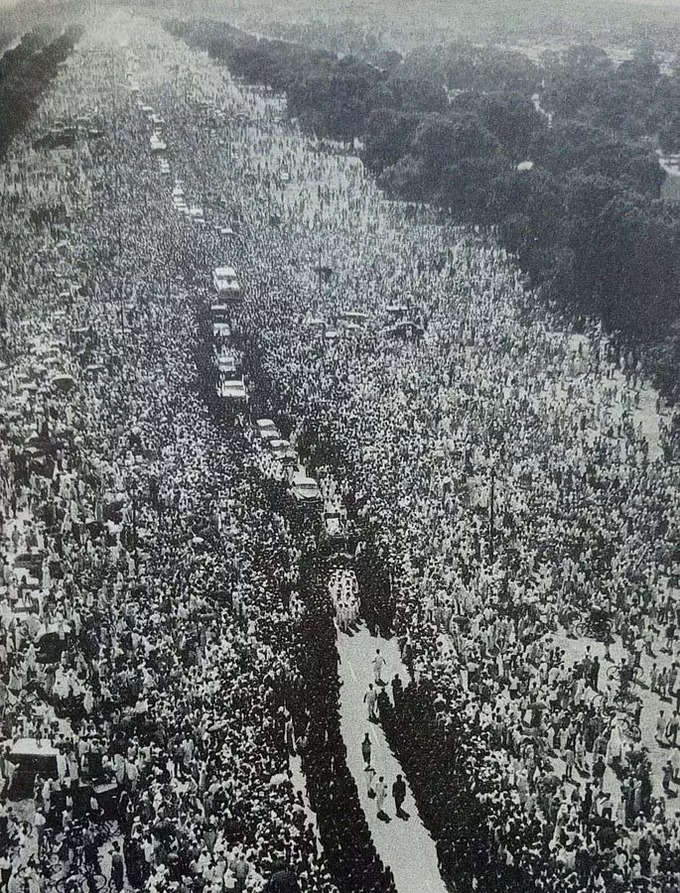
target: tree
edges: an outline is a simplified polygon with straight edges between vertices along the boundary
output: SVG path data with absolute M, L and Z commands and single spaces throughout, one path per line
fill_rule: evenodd
M 498 142 L 474 115 L 444 116 L 434 114 L 425 118 L 414 136 L 411 149 L 414 154 L 421 158 L 424 164 L 435 170 L 441 170 L 447 167 L 453 162 L 462 158 L 490 156 L 497 153 L 500 149 Z
M 536 110 L 532 102 L 522 95 L 512 92 L 499 92 L 482 94 L 474 92 L 464 92 L 453 98 L 451 105 L 452 111 L 459 113 L 467 113 L 476 115 L 508 153 L 519 160 L 526 159 L 530 154 L 530 149 L 535 132 L 547 130 L 544 118 Z
M 493 200 L 493 190 L 492 185 L 497 180 L 509 175 L 513 168 L 512 162 L 505 156 L 495 155 L 491 157 L 471 158 L 464 158 L 448 167 L 443 173 L 437 196 L 437 203 L 446 208 L 450 208 L 459 219 L 476 224 L 492 224 L 498 222 L 498 209 Z
M 379 108 L 372 111 L 368 119 L 364 136 L 363 160 L 369 169 L 380 174 L 384 169 L 397 163 L 401 157 L 406 154 L 416 130 L 421 120 L 419 115 L 409 114 L 386 108 Z

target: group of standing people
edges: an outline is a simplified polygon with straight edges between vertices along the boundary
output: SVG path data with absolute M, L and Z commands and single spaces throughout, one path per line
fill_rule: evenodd
M 305 729 L 290 730 L 286 702 L 301 686 L 296 667 L 303 651 L 299 564 L 305 545 L 283 515 L 271 509 L 251 438 L 214 420 L 197 387 L 197 302 L 210 300 L 210 271 L 227 260 L 240 270 L 245 304 L 235 316 L 255 415 L 274 415 L 310 467 L 329 467 L 342 505 L 381 563 L 380 623 L 398 634 L 405 661 L 440 730 L 454 730 L 467 749 L 457 777 L 485 807 L 493 858 L 541 890 L 568 893 L 645 883 L 650 893 L 666 893 L 678 879 L 678 821 L 667 786 L 655 787 L 647 757 L 626 734 L 618 691 L 605 691 L 591 654 L 570 663 L 559 639 L 564 623 L 587 616 L 594 601 L 609 619 L 615 641 L 655 643 L 664 628 L 669 668 L 679 656 L 676 580 L 680 503 L 677 469 L 664 459 L 678 447 L 678 410 L 664 419 L 657 450 L 643 425 L 641 363 L 594 326 L 579 334 L 539 304 L 506 253 L 484 237 L 443 228 L 428 209 L 385 202 L 354 159 L 325 153 L 267 114 L 267 98 L 238 91 L 214 64 L 152 26 L 125 51 L 110 34 L 88 32 L 37 115 L 35 127 L 86 105 L 102 117 L 105 140 L 77 145 L 55 171 L 60 192 L 46 186 L 54 159 L 35 154 L 28 135 L 10 148 L 25 208 L 1 218 L 4 259 L 2 361 L 20 371 L 7 380 L 0 461 L 5 561 L 1 704 L 6 739 L 27 735 L 78 755 L 65 776 L 113 778 L 125 881 L 152 890 L 335 890 L 311 818 L 288 770 L 292 736 L 303 742 Z M 113 86 L 123 64 L 160 116 L 186 192 L 208 207 L 216 181 L 225 185 L 214 213 L 227 214 L 237 233 L 226 241 L 216 226 L 193 226 L 173 207 L 132 88 L 122 108 Z M 30 889 L 38 871 L 5 803 L 0 823 L 18 880 Z M 64 226 L 28 231 L 29 212 L 59 202 Z M 377 651 L 366 699 L 368 718 L 376 721 L 385 660 Z M 357 620 L 352 582 L 336 589 L 343 626 Z M 368 777 L 379 813 L 386 817 L 389 783 Z M 227 109 L 223 133 L 206 119 L 210 102 Z M 390 785 L 396 812 L 403 817 L 403 778 Z M 343 323 L 342 310 L 364 314 L 353 328 Z M 48 819 L 68 831 L 68 808 Z M 611 793 L 624 797 L 619 821 Z M 101 759 L 84 759 L 82 741 Z M 575 853 L 598 852 L 591 863 Z

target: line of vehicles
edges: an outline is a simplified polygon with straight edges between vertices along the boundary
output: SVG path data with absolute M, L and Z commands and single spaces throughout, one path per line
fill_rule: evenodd
M 318 480 L 307 473 L 290 441 L 283 438 L 273 420 L 268 418 L 259 418 L 254 423 L 258 438 L 270 455 L 283 468 L 289 495 L 300 517 L 312 521 L 319 535 L 319 544 L 329 552 L 344 553 L 349 559 L 353 555 L 358 539 L 356 532 L 348 523 L 347 511 L 336 491 L 336 483 L 329 474 L 322 469 L 318 473 Z
M 242 359 L 234 343 L 232 328 L 233 313 L 241 305 L 242 295 L 240 283 L 235 269 L 229 265 L 213 270 L 213 284 L 217 297 L 210 308 L 213 342 L 214 360 L 217 373 L 217 395 L 227 415 L 245 414 L 250 400 L 243 377 Z M 305 518 L 323 522 L 325 532 L 336 539 L 340 537 L 343 518 L 337 510 L 330 510 L 317 480 L 308 475 L 290 441 L 284 438 L 273 420 L 268 418 L 259 418 L 254 421 L 257 439 L 273 464 L 278 466 L 280 479 L 286 481 L 288 492 L 301 516 Z
M 254 420 L 256 436 L 263 448 L 280 470 L 289 494 L 301 517 L 320 527 L 321 537 L 332 551 L 352 552 L 355 536 L 348 528 L 346 511 L 339 496 L 335 494 L 335 482 L 327 476 L 320 475 L 320 482 L 307 473 L 290 441 L 284 438 L 272 419 L 262 418 Z M 250 400 L 243 373 L 243 359 L 233 332 L 233 321 L 243 302 L 243 291 L 237 271 L 232 265 L 225 264 L 212 269 L 212 284 L 214 291 L 209 313 L 212 336 L 212 357 L 217 403 L 228 417 L 246 416 Z M 150 126 L 150 149 L 158 161 L 161 175 L 168 176 L 170 172 L 163 118 L 138 98 L 137 104 Z M 175 179 L 171 197 L 174 208 L 191 222 L 200 225 L 206 223 L 202 208 L 188 204 L 181 181 Z M 344 324 L 357 327 L 366 322 L 366 314 L 348 311 Z M 218 230 L 222 236 L 230 237 L 235 233 L 229 224 L 219 223 Z
M 242 304 L 242 294 L 241 287 L 235 268 L 225 265 L 213 269 L 213 284 L 216 294 L 215 299 L 210 308 L 213 342 L 214 363 L 217 375 L 216 380 L 217 396 L 227 412 L 232 415 L 245 411 L 249 401 L 249 397 L 243 377 L 241 356 L 237 350 L 232 335 L 232 315 Z
M 334 494 L 334 482 L 322 475 L 319 481 L 307 473 L 295 449 L 289 440 L 284 438 L 273 420 L 269 418 L 257 418 L 254 423 L 257 438 L 269 458 L 266 463 L 277 467 L 279 480 L 285 480 L 288 493 L 300 517 L 316 526 L 328 548 L 334 551 L 352 551 L 352 533 L 348 527 L 346 510 L 340 498 Z M 231 266 L 222 266 L 213 270 L 213 281 L 216 297 L 210 308 L 217 395 L 227 415 L 246 414 L 249 397 L 243 377 L 242 358 L 236 347 L 231 326 L 234 314 L 242 304 L 242 290 L 236 270 Z

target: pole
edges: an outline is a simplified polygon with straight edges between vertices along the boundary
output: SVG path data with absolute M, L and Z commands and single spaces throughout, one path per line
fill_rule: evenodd
M 135 572 L 138 573 L 138 544 L 137 521 L 137 488 L 135 483 L 132 489 L 132 511 L 133 533 L 133 544 L 134 556 Z
M 119 285 L 119 307 L 120 311 L 121 331 L 121 336 L 124 344 L 125 337 L 124 312 L 124 290 L 123 285 L 121 282 Z M 120 252 L 119 257 L 120 259 Z
M 321 304 L 321 296 L 322 288 L 321 277 L 322 273 L 321 268 L 321 243 L 319 243 L 318 256 L 318 304 L 320 310 Z
M 490 471 L 490 498 L 489 521 L 489 553 L 491 565 L 494 561 L 494 532 L 495 520 L 494 516 L 495 506 L 495 466 L 492 464 Z

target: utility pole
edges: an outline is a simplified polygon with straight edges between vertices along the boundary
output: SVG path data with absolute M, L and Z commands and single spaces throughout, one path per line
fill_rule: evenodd
M 132 489 L 132 513 L 133 535 L 133 545 L 135 570 L 136 576 L 138 573 L 138 542 L 137 519 L 137 485 L 135 480 Z
M 495 503 L 495 466 L 493 463 L 490 468 L 490 495 L 489 518 L 489 554 L 491 565 L 494 561 L 494 551 Z

